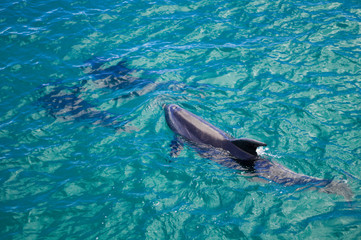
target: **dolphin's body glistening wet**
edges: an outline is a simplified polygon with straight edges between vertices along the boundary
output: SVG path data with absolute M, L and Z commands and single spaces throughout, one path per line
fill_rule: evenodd
M 286 186 L 295 186 L 299 189 L 306 189 L 315 188 L 322 192 L 332 193 L 344 196 L 346 200 L 350 200 L 353 195 L 347 184 L 341 181 L 335 181 L 313 177 L 296 173 L 279 164 L 258 156 L 256 149 L 261 146 L 266 146 L 266 144 L 252 139 L 236 139 L 211 124 L 203 119 L 175 104 L 171 104 L 164 107 L 166 122 L 173 132 L 180 136 L 179 140 L 189 142 L 202 156 L 217 162 L 222 165 L 230 168 L 242 171 L 244 175 L 249 176 L 255 179 L 272 182 Z M 177 152 L 177 149 L 172 150 Z

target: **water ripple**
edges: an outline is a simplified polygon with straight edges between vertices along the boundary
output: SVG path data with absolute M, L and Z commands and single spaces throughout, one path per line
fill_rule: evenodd
M 88 3 L 83 1 L 20 1 L 0 3 L 0 42 L 2 46 L 0 69 L 0 174 L 0 239 L 49 238 L 116 239 L 123 238 L 175 239 L 184 238 L 294 238 L 357 238 L 360 234 L 360 147 L 359 140 L 361 95 L 360 74 L 361 4 L 356 0 L 344 1 L 266 1 L 133 1 Z M 355 193 L 354 201 L 348 203 L 336 196 L 260 182 L 256 182 L 199 156 L 190 148 L 185 147 L 178 158 L 169 158 L 169 145 L 173 137 L 164 120 L 162 105 L 174 102 L 198 114 L 235 137 L 250 137 L 269 143 L 263 155 L 297 172 L 321 178 L 346 180 Z M 58 87 L 73 96 L 73 103 L 80 99 L 88 103 L 81 105 L 89 112 L 81 118 L 62 118 L 48 113 L 56 110 L 45 109 L 39 100 Z M 123 88 L 113 89 L 102 86 L 105 81 L 88 66 L 95 59 L 107 60 L 98 70 L 116 69 L 118 62 L 124 61 L 136 83 Z M 94 112 L 117 116 L 125 124 L 118 130 L 93 122 Z M 107 76 L 120 77 L 114 71 Z

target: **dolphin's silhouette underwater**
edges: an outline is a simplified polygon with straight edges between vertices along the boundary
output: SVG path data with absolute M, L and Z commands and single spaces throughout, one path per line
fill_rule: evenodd
M 54 89 L 48 94 L 40 98 L 39 101 L 43 107 L 47 110 L 49 114 L 55 118 L 62 119 L 68 121 L 81 120 L 85 120 L 91 124 L 104 126 L 108 127 L 115 126 L 121 123 L 117 121 L 119 116 L 115 116 L 109 112 L 97 110 L 95 105 L 92 104 L 79 97 L 79 87 L 69 87 L 59 86 Z
M 172 154 L 177 155 L 181 147 L 185 142 L 190 144 L 202 156 L 210 159 L 224 166 L 234 169 L 242 171 L 244 175 L 249 176 L 256 180 L 266 181 L 276 183 L 285 186 L 295 186 L 298 190 L 309 189 L 314 189 L 323 192 L 341 195 L 348 201 L 352 200 L 353 193 L 345 182 L 341 181 L 322 179 L 301 174 L 296 173 L 289 169 L 277 163 L 261 157 L 257 154 L 256 149 L 261 146 L 266 146 L 266 144 L 252 139 L 236 139 L 194 114 L 174 104 L 164 106 L 166 122 L 170 128 L 178 137 L 177 141 L 172 142 Z
M 128 121 L 122 120 L 121 116 L 116 116 L 113 114 L 106 111 L 97 110 L 96 106 L 83 99 L 82 96 L 86 90 L 86 84 L 90 84 L 94 89 L 110 89 L 112 90 L 127 89 L 131 92 L 120 96 L 113 100 L 130 97 L 134 95 L 137 96 L 147 92 L 148 91 L 132 91 L 133 87 L 135 89 L 144 88 L 144 86 L 150 85 L 151 81 L 134 77 L 131 74 L 133 71 L 126 67 L 124 61 L 119 61 L 116 65 L 110 66 L 106 66 L 110 59 L 94 58 L 85 63 L 84 68 L 88 68 L 88 73 L 92 78 L 89 80 L 84 80 L 75 86 L 68 87 L 63 85 L 58 84 L 47 94 L 38 99 L 39 103 L 47 110 L 49 114 L 55 118 L 69 121 L 82 120 L 94 125 L 98 125 L 118 129 Z

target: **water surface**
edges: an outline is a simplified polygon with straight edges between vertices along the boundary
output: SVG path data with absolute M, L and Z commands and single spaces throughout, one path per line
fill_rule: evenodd
M 7 1 L 0 3 L 0 152 L 0 239 L 269 239 L 357 239 L 360 235 L 361 137 L 361 4 L 357 1 L 292 1 L 288 0 L 232 1 L 103 1 L 96 3 L 84 1 Z M 185 148 L 178 158 L 172 159 L 169 154 L 173 134 L 165 122 L 162 104 L 175 103 L 199 115 L 233 136 L 253 138 L 268 144 L 262 155 L 296 172 L 320 178 L 347 181 L 355 196 L 351 204 L 340 196 L 310 191 L 301 191 L 271 183 L 255 182 L 200 156 L 191 148 Z M 104 69 L 114 67 L 122 60 L 136 83 L 119 88 L 100 87 L 96 82 L 97 76 L 88 69 L 93 59 L 104 59 Z M 57 88 L 70 94 L 76 88 L 81 89 L 69 102 L 86 101 L 81 105 L 88 114 L 60 116 L 40 99 Z M 118 122 L 115 128 L 110 120 L 102 125 L 107 118 Z

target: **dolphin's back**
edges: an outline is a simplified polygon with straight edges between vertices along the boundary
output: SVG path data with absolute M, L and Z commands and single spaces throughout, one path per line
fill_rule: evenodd
M 236 158 L 240 160 L 255 160 L 257 157 L 255 150 L 257 143 L 262 145 L 258 145 L 259 146 L 264 146 L 265 144 L 252 140 L 250 145 L 241 144 L 244 146 L 240 147 L 239 141 L 244 142 L 250 142 L 249 139 L 238 140 L 233 138 L 229 135 L 203 119 L 188 111 L 174 104 L 165 106 L 165 114 L 167 123 L 170 128 L 176 133 L 190 141 L 200 144 L 205 145 L 209 145 L 213 147 L 220 148 L 227 151 Z M 248 149 L 251 145 L 252 150 Z
M 215 147 L 223 147 L 225 141 L 229 139 L 229 137 L 226 133 L 192 113 L 186 110 L 175 105 L 168 105 L 166 111 L 166 115 L 167 123 L 172 130 L 176 133 L 191 141 L 198 143 L 211 145 Z

